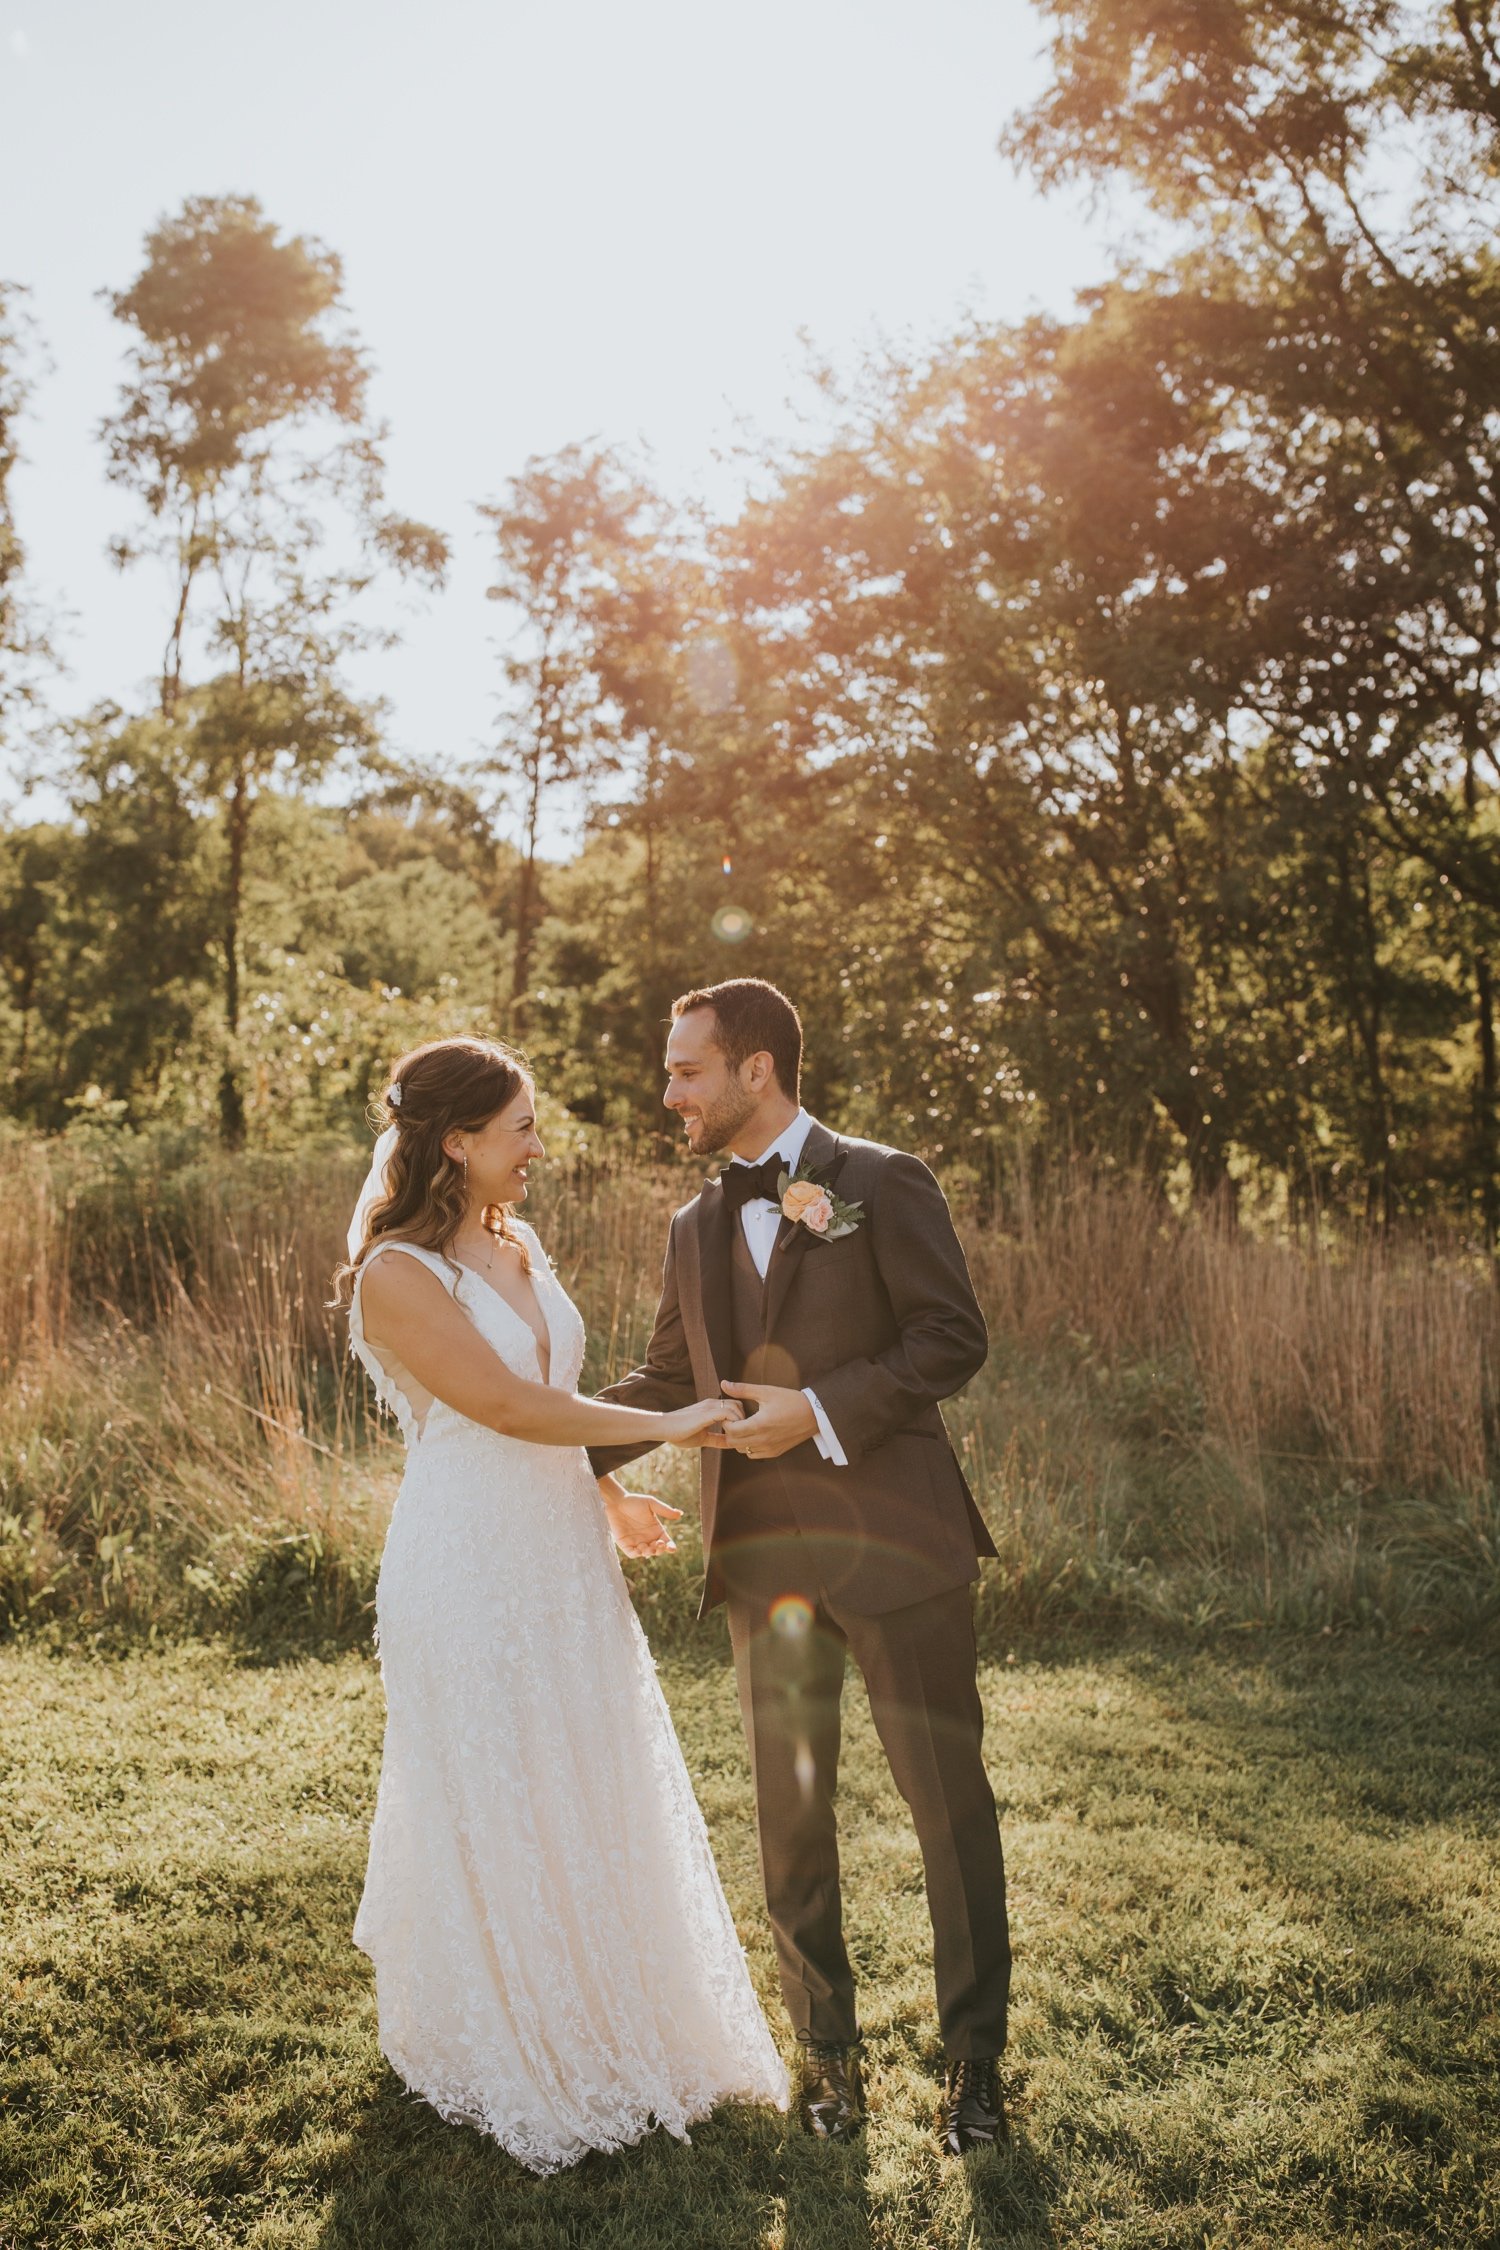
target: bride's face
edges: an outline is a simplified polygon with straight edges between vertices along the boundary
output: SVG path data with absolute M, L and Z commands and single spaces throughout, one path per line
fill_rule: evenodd
M 512 1101 L 476 1132 L 456 1132 L 445 1139 L 445 1150 L 456 1158 L 468 1157 L 467 1183 L 470 1205 L 477 1209 L 488 1203 L 513 1204 L 523 1202 L 527 1193 L 527 1167 L 545 1153 L 536 1129 L 534 1088 L 524 1083 Z

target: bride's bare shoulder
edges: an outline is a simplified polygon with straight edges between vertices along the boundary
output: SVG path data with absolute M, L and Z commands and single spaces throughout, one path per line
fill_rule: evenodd
M 432 1255 L 415 1245 L 392 1239 L 367 1251 L 359 1271 L 359 1287 L 367 1313 L 412 1304 L 431 1304 L 435 1298 L 452 1294 L 432 1262 Z

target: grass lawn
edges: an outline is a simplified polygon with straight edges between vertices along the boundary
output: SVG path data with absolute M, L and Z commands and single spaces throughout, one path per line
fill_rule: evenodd
M 6 1891 L 1 1939 L 0 2244 L 321 2246 L 329 2250 L 596 2250 L 856 2250 L 856 2246 L 1106 2245 L 1160 2250 L 1351 2244 L 1477 2247 L 1500 2240 L 1500 1891 L 1495 1816 L 1500 1685 L 1481 1658 L 1393 1642 L 1184 1653 L 1138 1647 L 999 1665 L 987 1672 L 990 1765 L 1004 1800 L 1018 1955 L 1009 2084 L 1019 2130 L 1013 2153 L 945 2166 L 927 2138 L 937 2047 L 919 1859 L 853 1683 L 842 1798 L 848 1907 L 869 2045 L 873 2124 L 857 2153 L 819 2151 L 771 2112 L 722 2112 L 684 2148 L 664 2137 L 544 2182 L 402 2093 L 378 2054 L 368 1966 L 349 1944 L 379 1752 L 379 1678 L 365 1656 L 254 1666 L 202 1645 L 112 1660 L 18 1645 L 0 1652 L 0 1799 Z M 727 1665 L 709 1628 L 695 1653 L 664 1656 L 663 1675 L 761 1989 L 779 2025 L 758 1893 L 745 1764 Z

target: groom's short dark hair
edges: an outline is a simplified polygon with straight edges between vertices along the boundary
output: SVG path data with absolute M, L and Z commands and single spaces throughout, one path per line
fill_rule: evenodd
M 757 978 L 738 978 L 688 992 L 672 1002 L 672 1020 L 700 1007 L 712 1009 L 715 1019 L 715 1041 L 733 1069 L 738 1069 L 750 1055 L 767 1051 L 772 1057 L 778 1084 L 789 1099 L 799 1099 L 802 1052 L 802 1027 L 796 1007 L 774 985 Z

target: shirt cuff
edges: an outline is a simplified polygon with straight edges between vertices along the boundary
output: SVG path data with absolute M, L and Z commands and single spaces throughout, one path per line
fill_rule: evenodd
M 821 1403 L 811 1389 L 804 1389 L 802 1394 L 811 1406 L 817 1423 L 815 1441 L 820 1457 L 840 1467 L 848 1465 L 847 1457 Z

